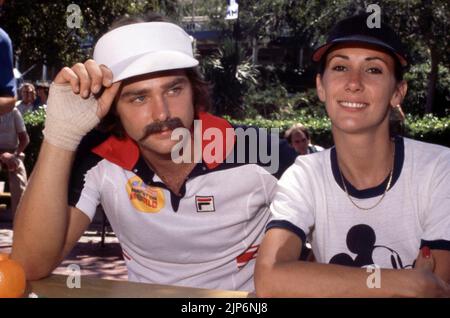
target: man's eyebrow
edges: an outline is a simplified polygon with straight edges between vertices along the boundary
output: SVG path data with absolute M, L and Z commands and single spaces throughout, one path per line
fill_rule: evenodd
M 188 81 L 187 78 L 180 76 L 178 77 L 177 77 L 173 80 L 163 85 L 162 86 L 163 89 L 167 89 L 171 87 L 175 86 L 179 84 L 183 84 L 187 82 Z
M 120 95 L 120 99 L 124 99 L 129 97 L 136 96 L 146 95 L 148 94 L 150 90 L 146 88 L 140 88 L 142 89 L 137 89 L 135 90 L 131 89 L 125 92 Z
M 140 88 L 138 89 L 131 89 L 127 91 L 122 93 L 119 98 L 124 99 L 129 97 L 145 95 L 149 94 L 152 90 L 148 88 Z M 167 83 L 162 85 L 162 89 L 164 90 L 177 85 L 179 84 L 186 83 L 188 80 L 184 77 L 180 76 Z

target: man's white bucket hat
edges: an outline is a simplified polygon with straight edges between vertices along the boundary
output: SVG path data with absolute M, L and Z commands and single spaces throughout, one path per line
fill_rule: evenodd
M 108 67 L 113 73 L 113 82 L 115 82 L 138 75 L 160 71 L 196 67 L 199 62 L 193 57 L 192 42 L 192 38 L 181 28 L 174 24 L 166 22 L 146 22 L 144 23 L 138 23 L 122 26 L 107 33 L 100 38 L 96 44 L 94 50 L 94 59 L 98 64 L 102 64 Z

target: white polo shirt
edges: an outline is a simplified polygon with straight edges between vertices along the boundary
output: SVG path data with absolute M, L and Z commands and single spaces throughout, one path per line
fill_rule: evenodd
M 128 270 L 129 279 L 133 281 L 216 289 L 254 291 L 253 273 L 256 254 L 270 215 L 269 208 L 277 179 L 256 163 L 224 163 L 215 165 L 197 164 L 181 188 L 181 196 L 177 196 L 168 189 L 159 177 L 148 166 L 140 155 L 138 147 L 131 139 L 120 140 L 111 136 L 91 153 L 77 158 L 72 175 L 69 203 L 82 211 L 92 220 L 98 204 L 101 204 L 121 245 Z M 227 121 L 204 113 L 201 118 L 205 127 L 231 128 Z M 291 151 L 287 144 L 279 151 Z M 294 159 L 296 154 L 292 151 L 287 157 Z

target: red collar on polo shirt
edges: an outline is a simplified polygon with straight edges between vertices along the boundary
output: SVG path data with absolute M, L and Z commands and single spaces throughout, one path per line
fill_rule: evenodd
M 140 154 L 139 148 L 135 141 L 128 136 L 122 139 L 118 139 L 116 136 L 111 136 L 99 145 L 92 149 L 92 152 L 109 161 L 127 170 L 132 170 L 139 158 Z M 205 112 L 199 112 L 199 119 L 202 123 L 202 154 L 204 162 L 209 169 L 213 169 L 222 163 L 211 160 L 213 159 L 208 160 L 208 154 L 205 154 L 205 147 L 215 140 L 207 140 L 203 139 L 205 131 L 210 128 L 219 129 L 225 139 L 223 143 L 223 162 L 234 147 L 235 139 L 234 129 L 229 122 L 224 119 Z M 229 136 L 233 138 L 226 138 L 226 131 L 227 127 L 233 129 L 233 133 Z

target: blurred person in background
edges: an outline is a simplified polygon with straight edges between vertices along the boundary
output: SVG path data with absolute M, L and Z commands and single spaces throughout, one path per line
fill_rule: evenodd
M 20 92 L 21 100 L 18 101 L 16 105 L 17 108 L 23 116 L 28 112 L 31 112 L 37 110 L 39 106 L 39 103 L 37 99 L 36 90 L 34 85 L 30 83 L 23 83 L 19 90 Z
M 324 150 L 324 148 L 320 146 L 311 144 L 310 134 L 308 130 L 305 126 L 300 123 L 297 123 L 287 130 L 285 134 L 285 137 L 290 145 L 292 146 L 299 155 L 303 155 L 313 153 Z
M 4 114 L 11 111 L 14 107 L 16 100 L 16 85 L 14 76 L 13 71 L 13 55 L 12 44 L 11 40 L 6 32 L 0 27 L 0 115 Z M 0 0 L 0 17 L 2 13 L 2 7 L 4 3 L 4 0 Z

